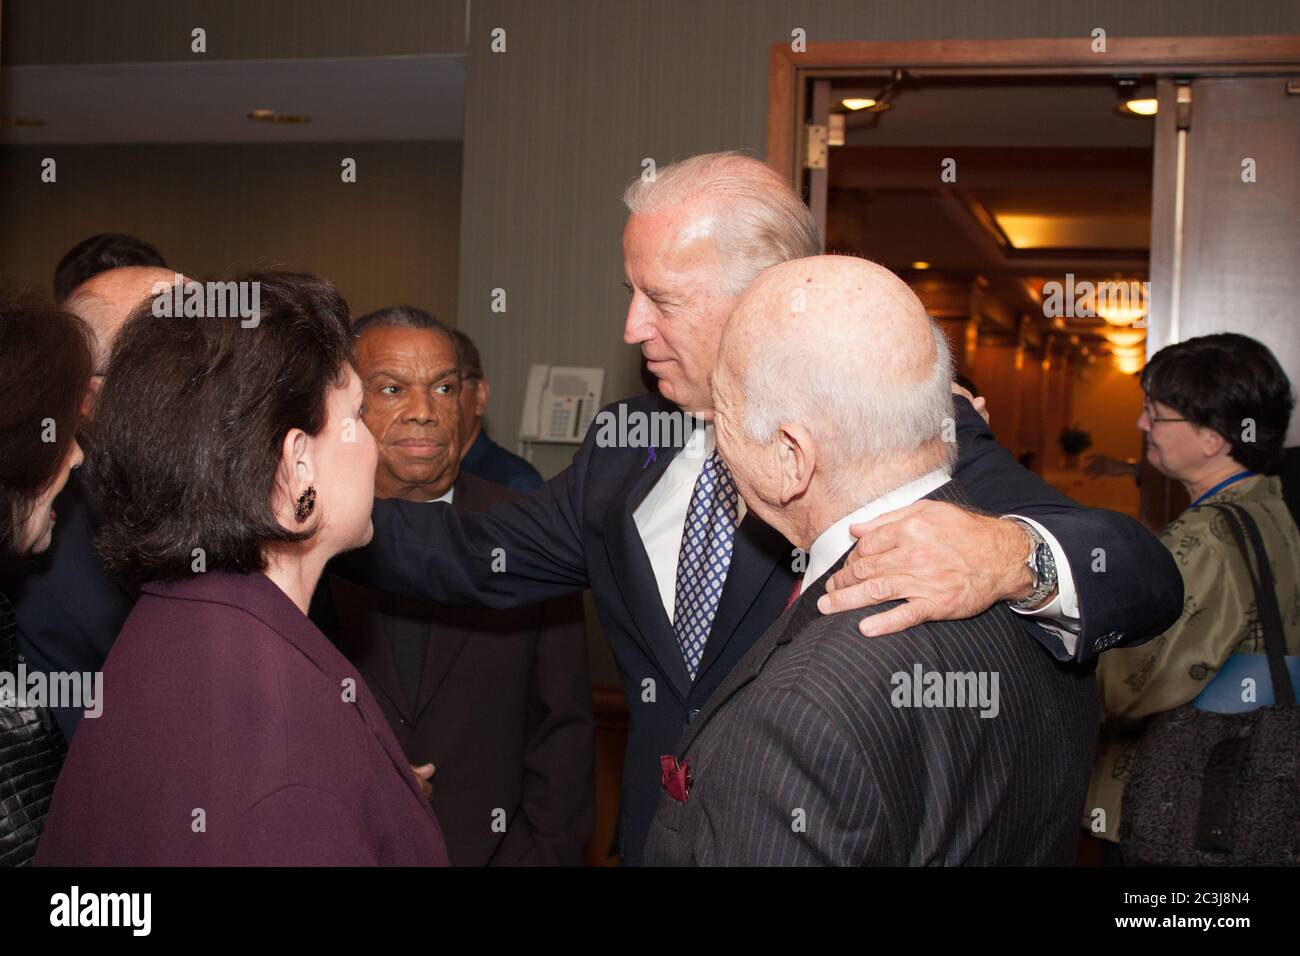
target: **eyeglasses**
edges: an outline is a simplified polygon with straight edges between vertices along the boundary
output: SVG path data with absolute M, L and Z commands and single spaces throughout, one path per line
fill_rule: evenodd
M 1155 424 L 1165 422 L 1185 422 L 1189 420 L 1185 418 L 1165 417 L 1157 416 L 1153 407 L 1150 403 L 1144 403 L 1143 408 L 1144 415 L 1151 424 Z

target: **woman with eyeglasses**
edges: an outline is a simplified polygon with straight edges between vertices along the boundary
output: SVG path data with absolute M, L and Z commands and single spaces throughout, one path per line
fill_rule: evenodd
M 1220 713 L 1250 706 L 1239 699 L 1242 678 L 1254 675 L 1262 696 L 1272 690 L 1252 576 L 1220 505 L 1239 505 L 1258 526 L 1273 578 L 1293 684 L 1300 667 L 1300 565 L 1300 535 L 1284 501 L 1279 471 L 1294 400 L 1289 380 L 1268 348 L 1250 337 L 1227 333 L 1199 337 L 1166 347 L 1154 355 L 1143 372 L 1144 408 L 1137 425 L 1146 435 L 1146 458 L 1161 473 L 1184 484 L 1192 504 L 1165 529 L 1162 539 L 1180 567 L 1184 585 L 1184 612 L 1172 629 L 1139 647 L 1107 651 L 1099 660 L 1097 676 L 1102 698 L 1103 734 L 1085 811 L 1085 828 L 1114 845 L 1118 843 L 1124 793 L 1149 717 L 1187 705 Z M 1108 862 L 1119 862 L 1110 851 Z

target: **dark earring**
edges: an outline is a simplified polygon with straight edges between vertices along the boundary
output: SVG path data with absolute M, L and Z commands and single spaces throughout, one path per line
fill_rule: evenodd
M 316 492 L 314 486 L 310 486 L 298 497 L 295 512 L 295 517 L 297 521 L 304 522 L 314 509 L 316 496 Z

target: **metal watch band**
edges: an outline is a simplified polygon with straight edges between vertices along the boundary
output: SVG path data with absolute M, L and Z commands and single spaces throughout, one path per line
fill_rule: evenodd
M 1030 523 L 1018 518 L 1010 517 L 1030 536 L 1031 546 L 1025 561 L 1031 573 L 1031 592 L 1021 600 L 1009 602 L 1011 607 L 1018 610 L 1031 610 L 1037 608 L 1056 589 L 1058 577 L 1054 557 L 1048 544 L 1041 534 Z

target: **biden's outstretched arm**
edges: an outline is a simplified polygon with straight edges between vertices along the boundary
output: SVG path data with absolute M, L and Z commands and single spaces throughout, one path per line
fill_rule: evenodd
M 589 583 L 583 547 L 582 506 L 588 467 L 595 443 L 590 434 L 571 463 L 563 472 L 523 498 L 499 504 L 484 512 L 460 515 L 447 503 L 416 503 L 389 499 L 376 501 L 373 513 L 374 537 L 366 547 L 337 557 L 330 568 L 348 578 L 378 589 L 452 606 L 514 607 L 585 589 Z
M 967 618 L 998 601 L 1020 599 L 1028 589 L 1029 574 L 1024 564 L 1030 539 L 1018 525 L 995 516 L 1016 515 L 1042 530 L 1057 558 L 1061 593 L 1047 603 L 1045 618 L 1024 617 L 1025 627 L 1060 659 L 1086 660 L 1107 647 L 1137 643 L 1166 630 L 1182 612 L 1182 581 L 1172 557 L 1155 536 L 1132 518 L 1112 511 L 1082 507 L 1015 462 L 968 402 L 956 397 L 959 455 L 955 476 L 973 503 L 987 514 L 978 514 L 943 502 L 923 501 L 869 524 L 852 558 L 836 576 L 821 603 L 828 612 L 872 605 L 887 600 L 906 599 L 909 603 L 864 621 L 878 634 L 900 629 L 922 620 Z

